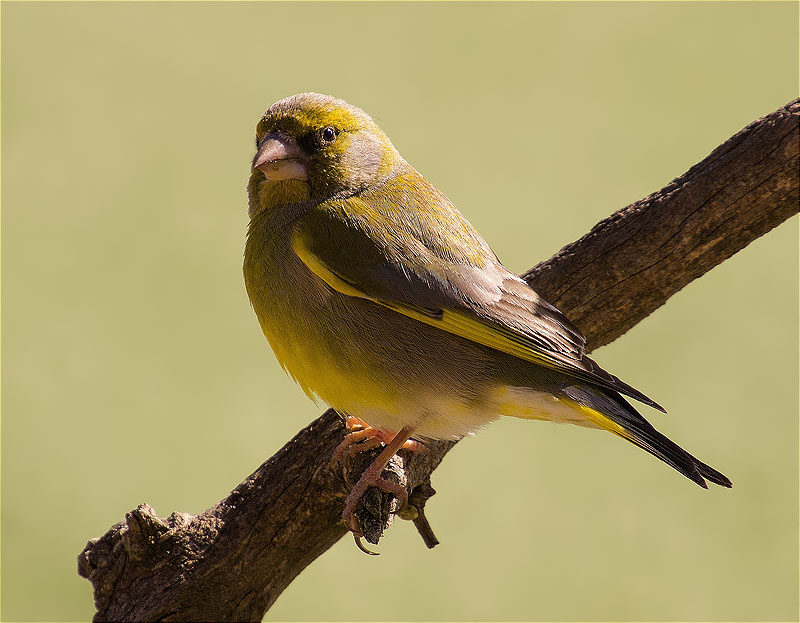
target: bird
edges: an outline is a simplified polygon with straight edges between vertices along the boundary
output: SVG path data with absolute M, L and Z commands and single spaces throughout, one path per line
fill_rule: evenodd
M 358 540 L 361 534 L 354 514 L 361 496 L 372 486 L 395 492 L 403 505 L 406 491 L 379 475 L 396 451 L 416 439 L 461 439 L 502 416 L 566 423 L 609 431 L 650 453 L 705 489 L 708 482 L 731 488 L 731 481 L 656 430 L 626 398 L 663 412 L 662 406 L 601 367 L 586 354 L 586 338 L 566 316 L 501 263 L 486 241 L 441 191 L 407 163 L 369 114 L 334 96 L 302 92 L 272 104 L 257 123 L 253 159 L 247 188 L 249 218 L 243 267 L 246 290 L 263 332 L 281 366 L 313 400 L 320 400 L 362 427 L 349 434 L 386 447 L 361 476 L 346 499 L 342 519 Z

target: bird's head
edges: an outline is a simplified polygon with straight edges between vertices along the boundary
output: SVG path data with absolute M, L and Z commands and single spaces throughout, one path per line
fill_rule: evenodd
M 334 97 L 313 93 L 303 93 L 286 98 L 272 105 L 256 125 L 256 150 L 249 185 L 251 218 L 265 209 L 311 199 L 321 200 L 339 196 L 348 196 L 367 188 L 390 175 L 395 166 L 403 161 L 389 140 L 369 115 L 360 109 Z

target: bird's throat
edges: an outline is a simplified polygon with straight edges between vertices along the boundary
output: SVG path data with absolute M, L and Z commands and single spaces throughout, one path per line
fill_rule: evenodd
M 309 186 L 306 181 L 297 179 L 290 179 L 275 181 L 267 181 L 261 172 L 255 171 L 251 180 L 249 191 L 250 196 L 249 215 L 251 219 L 264 212 L 271 212 L 291 204 L 307 201 L 310 197 Z

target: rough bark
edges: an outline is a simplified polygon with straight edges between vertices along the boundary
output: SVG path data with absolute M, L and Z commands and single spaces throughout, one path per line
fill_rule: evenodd
M 796 100 L 766 116 L 753 122 L 721 145 L 702 161 L 658 191 L 620 210 L 594 226 L 590 232 L 549 259 L 525 273 L 524 278 L 571 319 L 588 337 L 588 351 L 610 343 L 666 302 L 670 296 L 794 214 L 798 212 L 798 119 L 800 104 Z
M 354 482 L 374 454 L 360 457 L 342 473 L 330 467 L 330 455 L 345 433 L 340 417 L 329 410 L 299 433 L 219 504 L 197 516 L 177 513 L 161 520 L 148 505 L 140 505 L 100 538 L 91 540 L 78 558 L 78 571 L 95 586 L 96 621 L 259 621 L 278 596 L 303 569 L 347 533 L 339 520 L 348 487 L 344 480 Z M 530 284 L 567 314 L 587 336 L 590 350 L 615 340 L 683 287 L 799 211 L 798 156 L 800 100 L 796 100 L 738 132 L 694 167 L 659 191 L 623 209 L 596 225 L 588 234 L 524 275 Z M 390 465 L 390 476 L 408 487 L 411 507 L 406 517 L 412 519 L 430 548 L 437 543 L 424 517 L 424 503 L 432 494 L 430 475 L 454 443 L 432 442 L 425 453 L 397 456 Z M 392 496 L 370 489 L 359 515 L 367 540 L 375 543 L 391 522 Z

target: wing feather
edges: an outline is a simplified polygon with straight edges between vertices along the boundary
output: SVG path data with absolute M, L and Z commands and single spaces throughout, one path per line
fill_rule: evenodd
M 309 269 L 333 289 L 346 295 L 367 299 L 401 314 L 489 347 L 621 393 L 663 411 L 662 407 L 640 392 L 604 370 L 585 354 L 585 338 L 575 326 L 555 307 L 542 298 L 522 280 L 502 266 L 486 243 L 443 195 L 427 184 L 428 203 L 434 203 L 437 218 L 432 221 L 420 218 L 418 212 L 429 207 L 413 200 L 419 193 L 406 193 L 403 204 L 381 202 L 380 213 L 375 208 L 376 202 L 365 196 L 327 202 L 313 209 L 298 222 L 292 237 L 292 248 Z M 436 232 L 428 229 L 427 222 L 436 223 Z

